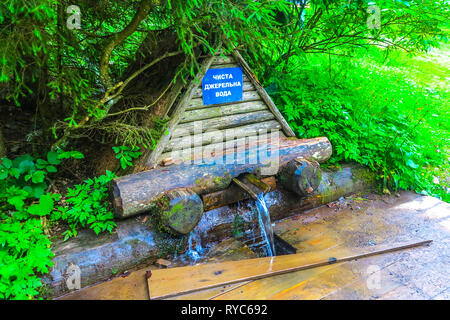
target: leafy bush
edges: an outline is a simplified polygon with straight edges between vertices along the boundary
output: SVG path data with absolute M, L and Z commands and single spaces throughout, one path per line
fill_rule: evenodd
M 42 284 L 38 276 L 41 273 L 47 273 L 52 265 L 50 260 L 53 256 L 50 247 L 51 243 L 44 231 L 46 218 L 54 209 L 54 202 L 60 199 L 60 195 L 55 195 L 47 192 L 48 185 L 46 179 L 49 173 L 57 172 L 56 166 L 60 164 L 61 159 L 72 157 L 79 158 L 83 155 L 78 152 L 52 152 L 47 153 L 47 159 L 35 159 L 29 155 L 19 156 L 13 160 L 2 158 L 0 164 L 0 299 L 25 299 L 35 297 Z
M 68 222 L 70 229 L 64 232 L 66 241 L 70 237 L 77 235 L 77 228 L 82 227 L 88 227 L 98 234 L 105 231 L 112 232 L 116 224 L 113 220 L 114 214 L 108 209 L 108 189 L 109 183 L 117 176 L 113 173 L 107 170 L 106 174 L 95 178 L 86 180 L 81 184 L 76 185 L 74 188 L 69 188 L 65 201 L 66 206 L 62 206 L 58 207 L 58 212 L 53 213 L 53 220 L 61 219 Z
M 126 169 L 128 166 L 132 166 L 133 164 L 132 163 L 133 159 L 137 159 L 143 153 L 139 152 L 140 147 L 136 147 L 120 146 L 116 146 L 112 148 L 116 154 L 116 159 L 119 159 L 122 169 Z
M 354 161 L 367 166 L 378 172 L 386 193 L 390 189 L 404 188 L 437 196 L 449 201 L 448 186 L 440 187 L 436 182 L 435 176 L 429 174 L 431 168 L 448 168 L 448 112 L 445 108 L 448 104 L 448 92 L 438 86 L 426 87 L 410 72 L 392 62 L 383 63 L 384 52 L 377 49 L 368 54 L 359 53 L 359 58 L 333 58 L 331 64 L 328 55 L 314 55 L 308 60 L 292 59 L 292 70 L 285 73 L 277 72 L 267 81 L 268 89 L 298 137 L 303 138 L 325 136 L 330 139 L 334 150 L 330 163 Z

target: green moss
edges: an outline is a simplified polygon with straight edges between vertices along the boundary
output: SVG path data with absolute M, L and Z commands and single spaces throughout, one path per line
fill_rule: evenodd
M 367 185 L 372 185 L 376 183 L 376 173 L 364 168 L 358 168 L 352 170 L 352 177 L 354 182 L 360 181 Z

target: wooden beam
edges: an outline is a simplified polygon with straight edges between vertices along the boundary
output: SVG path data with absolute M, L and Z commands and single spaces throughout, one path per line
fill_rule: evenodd
M 243 92 L 243 96 L 241 101 L 245 101 L 243 102 L 250 101 L 261 100 L 260 94 L 256 91 L 245 91 L 247 92 Z M 198 108 L 196 107 L 204 106 L 202 98 L 194 98 L 190 101 L 189 105 L 189 109 Z M 218 106 L 216 105 L 206 105 L 206 107 L 214 106 Z M 218 104 L 221 105 L 223 104 Z
M 214 118 L 219 117 L 227 116 L 235 114 L 239 114 L 252 112 L 265 110 L 269 111 L 269 110 L 263 101 L 251 101 L 253 102 L 237 103 L 228 105 L 218 106 L 193 110 L 186 111 L 179 123 L 193 122 L 194 121 Z
M 180 149 L 186 149 L 192 147 L 212 144 L 213 143 L 218 143 L 231 140 L 238 138 L 252 136 L 264 133 L 270 134 L 271 131 L 278 131 L 281 127 L 280 123 L 275 120 L 271 120 L 263 122 L 254 123 L 233 128 L 221 130 L 208 131 L 204 133 L 175 138 L 171 139 L 167 144 L 163 152 Z
M 194 120 L 197 121 L 201 121 L 202 132 L 209 130 L 216 129 L 220 130 L 230 128 L 271 120 L 275 118 L 273 114 L 268 110 L 263 110 L 265 111 L 248 112 L 241 114 L 237 114 L 226 116 L 216 117 L 211 119 L 201 120 Z M 187 123 L 179 124 L 174 131 L 172 135 L 173 138 L 189 135 L 194 133 L 194 122 L 189 122 Z
M 303 253 L 297 254 L 253 259 L 237 261 L 231 261 L 220 263 L 215 263 L 184 267 L 156 270 L 152 271 L 152 275 L 148 280 L 149 295 L 151 299 L 164 299 L 176 296 L 182 294 L 186 294 L 213 288 L 220 286 L 229 285 L 246 281 L 251 281 L 319 267 L 342 262 L 365 258 L 381 254 L 389 253 L 429 244 L 433 241 L 431 240 L 416 242 L 398 243 L 390 245 L 380 245 L 364 248 L 355 249 L 353 253 L 348 255 L 336 256 L 330 256 L 324 259 L 320 253 L 315 257 L 310 256 L 307 262 Z

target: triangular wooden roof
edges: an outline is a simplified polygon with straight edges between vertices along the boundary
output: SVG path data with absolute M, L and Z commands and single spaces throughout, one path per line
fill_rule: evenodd
M 224 132 L 232 127 L 235 131 L 233 139 L 246 139 L 246 137 L 258 135 L 261 130 L 265 132 L 280 130 L 280 136 L 295 137 L 294 133 L 285 120 L 246 62 L 237 50 L 233 50 L 232 55 L 224 55 L 220 53 L 205 59 L 201 67 L 201 71 L 190 84 L 181 98 L 175 105 L 167 128 L 168 134 L 163 135 L 158 143 L 145 162 L 145 168 L 154 168 L 165 159 L 184 160 L 181 151 L 178 156 L 176 150 L 185 150 L 197 146 L 192 136 L 194 132 L 194 123 L 201 121 L 203 131 L 202 138 L 203 148 L 207 146 L 212 147 L 216 143 L 223 143 L 222 139 L 225 135 L 217 134 L 217 130 Z M 207 70 L 214 68 L 229 68 L 231 67 L 241 67 L 244 76 L 242 101 L 213 105 L 203 105 L 201 81 Z

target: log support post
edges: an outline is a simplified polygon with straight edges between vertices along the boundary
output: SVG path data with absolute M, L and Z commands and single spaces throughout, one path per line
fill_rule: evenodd
M 303 197 L 311 194 L 318 188 L 321 178 L 320 165 L 315 161 L 306 159 L 301 157 L 297 157 L 289 162 L 281 168 L 277 178 L 285 188 Z

